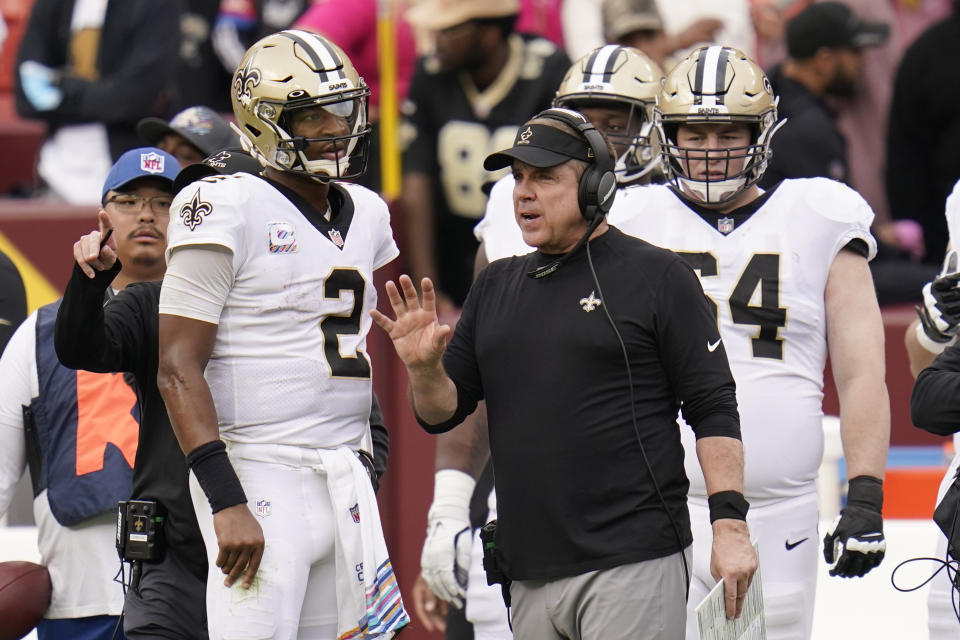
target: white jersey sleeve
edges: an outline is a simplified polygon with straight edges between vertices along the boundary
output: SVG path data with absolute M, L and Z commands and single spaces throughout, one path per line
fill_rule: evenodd
M 833 229 L 838 232 L 832 246 L 832 253 L 834 257 L 851 241 L 858 239 L 866 243 L 868 251 L 867 259 L 872 260 L 877 254 L 877 244 L 870 231 L 874 216 L 872 209 L 860 194 L 843 183 L 824 178 L 802 179 L 792 180 L 788 187 L 794 193 L 809 207 L 811 212 L 833 223 Z
M 9 341 L 0 358 L 0 404 L 0 515 L 4 514 L 9 507 L 19 480 L 26 466 L 25 438 L 23 420 L 23 407 L 29 405 L 32 398 L 38 396 L 38 381 L 35 350 L 35 332 L 37 313 L 33 312 L 16 330 Z
M 256 204 L 250 200 L 250 180 L 260 180 L 250 175 L 238 173 L 230 176 L 211 176 L 192 183 L 177 194 L 171 206 L 166 255 L 168 263 L 172 253 L 181 246 L 210 244 L 224 247 L 233 253 L 235 266 L 241 264 L 245 253 L 245 211 Z
M 363 211 L 373 219 L 371 226 L 374 258 L 373 263 L 373 269 L 378 270 L 399 256 L 399 250 L 393 237 L 390 224 L 390 216 L 388 206 L 378 194 L 364 187 L 348 183 L 339 183 L 350 195 L 354 202 L 355 209 Z
M 949 195 L 946 200 L 945 209 L 945 214 L 948 231 L 948 237 L 950 246 L 955 249 L 960 249 L 960 181 L 958 181 Z

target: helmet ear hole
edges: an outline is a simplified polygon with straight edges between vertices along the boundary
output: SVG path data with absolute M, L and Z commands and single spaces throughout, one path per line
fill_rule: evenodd
M 256 138 L 261 137 L 261 131 L 253 126 L 249 124 L 245 124 L 245 129 L 252 135 Z

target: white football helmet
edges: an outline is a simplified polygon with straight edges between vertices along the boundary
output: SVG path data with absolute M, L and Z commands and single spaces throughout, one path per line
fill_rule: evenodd
M 370 128 L 367 118 L 367 106 L 370 90 L 341 49 L 325 37 L 308 31 L 286 30 L 269 35 L 252 45 L 242 59 L 234 75 L 231 96 L 234 114 L 239 125 L 237 129 L 246 150 L 277 170 L 297 173 L 320 179 L 356 177 L 365 171 Z M 343 133 L 317 138 L 294 136 L 291 130 L 291 116 L 299 109 L 319 108 L 343 121 Z M 310 145 L 323 145 L 325 158 L 309 159 L 306 152 Z
M 661 152 L 666 180 L 690 200 L 709 205 L 722 204 L 735 198 L 758 181 L 766 169 L 770 154 L 770 142 L 774 133 L 785 121 L 777 122 L 777 103 L 770 82 L 759 66 L 740 51 L 730 47 L 711 46 L 698 49 L 683 60 L 666 76 L 654 113 L 655 122 L 661 138 Z M 683 124 L 726 123 L 747 123 L 751 132 L 751 143 L 744 147 L 709 150 L 679 147 L 676 141 L 678 128 Z M 685 167 L 691 158 L 713 161 L 718 160 L 726 162 L 744 160 L 742 169 L 719 180 L 695 180 L 687 176 Z

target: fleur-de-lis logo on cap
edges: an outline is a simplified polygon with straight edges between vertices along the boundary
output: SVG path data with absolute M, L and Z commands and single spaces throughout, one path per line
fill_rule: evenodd
M 199 200 L 199 188 L 189 203 L 185 203 L 181 208 L 179 214 L 182 219 L 184 224 L 192 231 L 203 221 L 203 217 L 209 215 L 212 211 L 212 206 L 207 202 Z
M 252 99 L 252 89 L 259 84 L 261 77 L 260 70 L 252 67 L 252 60 L 249 60 L 243 68 L 238 70 L 235 75 L 233 84 L 233 88 L 236 93 L 238 101 L 244 106 L 248 106 Z
M 529 144 L 529 140 L 533 134 L 532 130 L 529 125 L 523 132 L 522 131 L 518 137 L 517 144 Z

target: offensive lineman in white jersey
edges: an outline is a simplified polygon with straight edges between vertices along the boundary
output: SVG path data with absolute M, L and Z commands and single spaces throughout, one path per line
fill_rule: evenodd
M 876 249 L 868 228 L 874 216 L 865 201 L 847 186 L 825 179 L 788 180 L 763 193 L 755 184 L 767 165 L 770 138 L 776 129 L 776 101 L 763 71 L 738 51 L 718 46 L 696 50 L 667 75 L 655 109 L 668 185 L 625 189 L 616 200 L 608 219 L 624 231 L 681 253 L 698 272 L 705 292 L 716 305 L 721 334 L 737 384 L 745 453 L 745 495 L 752 506 L 747 521 L 758 542 L 765 603 L 767 639 L 810 638 L 815 595 L 818 518 L 815 481 L 822 454 L 822 373 L 829 352 L 841 404 L 841 427 L 850 488 L 846 507 L 825 538 L 824 556 L 834 576 L 861 576 L 879 563 L 885 551 L 881 515 L 883 474 L 889 441 L 889 403 L 884 380 L 883 329 L 867 262 Z M 714 584 L 709 565 L 711 527 L 703 477 L 688 455 L 689 505 L 694 536 L 694 561 L 688 612 L 688 640 L 699 637 L 694 608 Z M 496 224 L 483 231 L 480 224 L 488 259 L 500 258 L 490 249 L 516 246 L 519 229 Z M 688 428 L 682 430 L 686 451 L 692 451 Z
M 363 172 L 370 129 L 366 114 L 369 90 L 344 53 L 323 37 L 303 31 L 284 31 L 264 38 L 248 50 L 233 77 L 232 103 L 242 141 L 265 167 L 261 175 L 239 174 L 206 178 L 185 187 L 174 200 L 169 231 L 168 268 L 160 299 L 160 365 L 158 383 L 192 472 L 191 491 L 211 562 L 206 602 L 211 639 L 317 639 L 387 637 L 408 622 L 386 552 L 372 488 L 356 452 L 368 449 L 372 380 L 365 342 L 376 300 L 372 273 L 398 256 L 385 203 L 373 191 L 333 180 Z
M 438 436 L 434 500 L 429 513 L 426 538 L 421 559 L 422 576 L 434 593 L 441 599 L 461 605 L 466 601 L 466 617 L 472 623 L 475 640 L 506 640 L 513 637 L 499 587 L 487 585 L 482 564 L 482 548 L 476 531 L 470 544 L 469 500 L 488 454 L 484 410 L 482 406 L 467 421 L 467 425 Z M 552 105 L 580 111 L 611 141 L 617 153 L 615 173 L 620 187 L 645 183 L 656 173 L 659 161 L 653 130 L 653 107 L 663 74 L 660 67 L 637 49 L 608 44 L 590 52 L 569 67 Z M 481 243 L 477 257 L 478 270 L 487 263 L 485 245 L 494 259 L 531 252 L 533 248 L 524 243 L 515 219 L 512 196 L 514 177 L 510 173 L 493 185 L 485 216 L 473 231 Z M 496 518 L 496 496 L 490 491 L 488 521 Z M 436 624 L 442 624 L 442 616 L 433 615 Z

